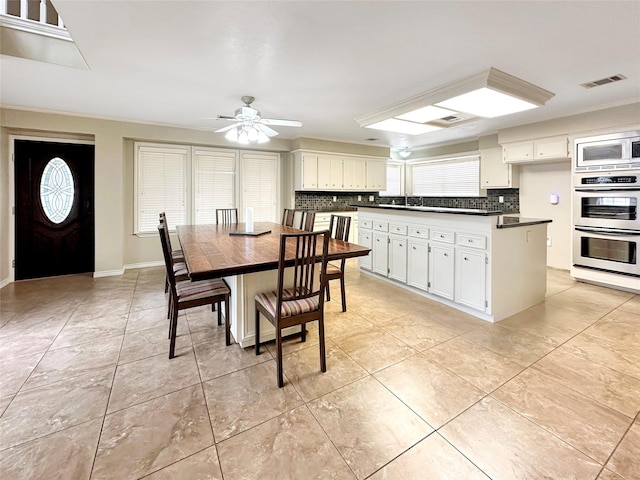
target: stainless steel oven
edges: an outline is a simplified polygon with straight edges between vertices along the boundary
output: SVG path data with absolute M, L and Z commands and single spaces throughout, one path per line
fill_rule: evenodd
M 638 251 L 640 247 L 640 231 L 610 229 L 595 227 L 584 227 L 576 226 L 574 230 L 574 237 L 573 251 L 574 253 L 574 266 L 590 268 L 640 277 L 640 264 L 638 258 Z
M 640 276 L 640 264 L 638 258 L 638 252 L 640 244 L 640 170 L 632 170 L 623 172 L 617 171 L 578 173 L 573 176 L 574 193 L 573 212 L 574 227 L 573 246 L 573 262 L 575 266 L 595 269 L 629 275 Z
M 584 173 L 574 175 L 574 189 L 573 218 L 575 226 L 600 227 L 618 229 L 640 230 L 640 171 L 630 171 L 625 174 L 607 172 L 602 174 Z
M 640 131 L 628 132 L 575 139 L 576 150 L 575 165 L 575 172 L 606 170 L 611 170 L 640 169 Z

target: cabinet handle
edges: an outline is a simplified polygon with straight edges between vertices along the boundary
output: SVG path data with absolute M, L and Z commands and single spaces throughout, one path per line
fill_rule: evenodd
M 444 235 L 440 235 L 440 238 L 444 238 Z
M 468 242 L 471 243 L 474 241 L 472 239 L 468 239 Z
M 448 257 L 448 253 L 444 253 L 444 256 L 447 257 Z
M 401 247 L 404 245 L 400 244 L 398 245 Z
M 417 232 L 415 233 L 419 235 L 420 233 L 420 231 L 415 231 Z
M 411 247 L 414 249 L 412 250 L 416 250 L 416 247 L 415 246 Z
M 469 259 L 466 257 L 464 257 L 464 260 L 466 261 Z

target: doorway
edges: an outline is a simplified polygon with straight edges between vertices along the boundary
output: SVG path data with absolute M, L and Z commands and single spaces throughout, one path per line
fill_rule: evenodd
M 24 140 L 15 140 L 14 150 L 15 198 L 15 279 L 20 280 L 89 272 L 94 272 L 95 256 L 94 191 L 94 145 Z

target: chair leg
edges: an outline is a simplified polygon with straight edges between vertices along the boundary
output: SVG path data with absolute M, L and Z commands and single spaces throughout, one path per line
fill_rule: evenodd
M 177 329 L 178 313 L 177 302 L 174 302 L 173 309 L 172 308 L 171 329 L 170 342 L 169 359 L 173 359 L 175 355 L 175 351 L 176 335 Z
M 340 283 L 342 302 L 342 312 L 346 312 L 347 308 L 346 307 L 346 293 L 345 284 L 344 273 L 340 278 Z
M 325 319 L 321 318 L 318 320 L 319 340 L 320 356 L 320 360 L 321 372 L 326 372 L 327 367 L 326 366 L 326 350 L 325 345 L 324 324 L 324 320 Z
M 282 343 L 282 333 L 280 329 L 276 326 L 276 333 L 277 361 L 277 376 L 278 374 L 277 381 L 278 387 L 281 388 L 284 386 L 283 373 L 283 366 Z
M 222 314 L 221 305 L 218 304 L 217 307 L 217 318 L 218 326 L 222 325 Z M 212 304 L 212 309 L 213 307 L 213 305 L 217 305 L 216 304 Z
M 306 342 L 306 324 L 303 323 L 301 326 L 301 334 L 300 332 L 301 338 L 301 342 Z
M 258 309 L 256 309 L 255 318 L 255 352 L 256 356 L 261 354 L 260 353 L 260 314 Z
M 170 292 L 168 304 L 167 318 L 169 321 L 169 328 L 168 337 L 170 340 L 171 336 L 172 327 L 171 322 L 171 317 L 173 306 L 173 300 L 171 292 Z
M 225 299 L 225 330 L 226 342 L 226 346 L 229 346 L 231 344 L 230 337 L 230 314 L 229 297 L 228 295 Z M 217 308 L 221 308 L 220 306 Z
M 327 281 L 326 286 L 326 300 L 328 301 L 332 300 L 330 298 L 330 290 L 329 281 Z

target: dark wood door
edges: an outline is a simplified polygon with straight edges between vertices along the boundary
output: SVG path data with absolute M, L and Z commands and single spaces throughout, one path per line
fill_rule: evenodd
M 94 145 L 15 140 L 15 219 L 16 230 L 15 245 L 15 279 L 19 280 L 94 271 L 95 253 L 94 210 Z

